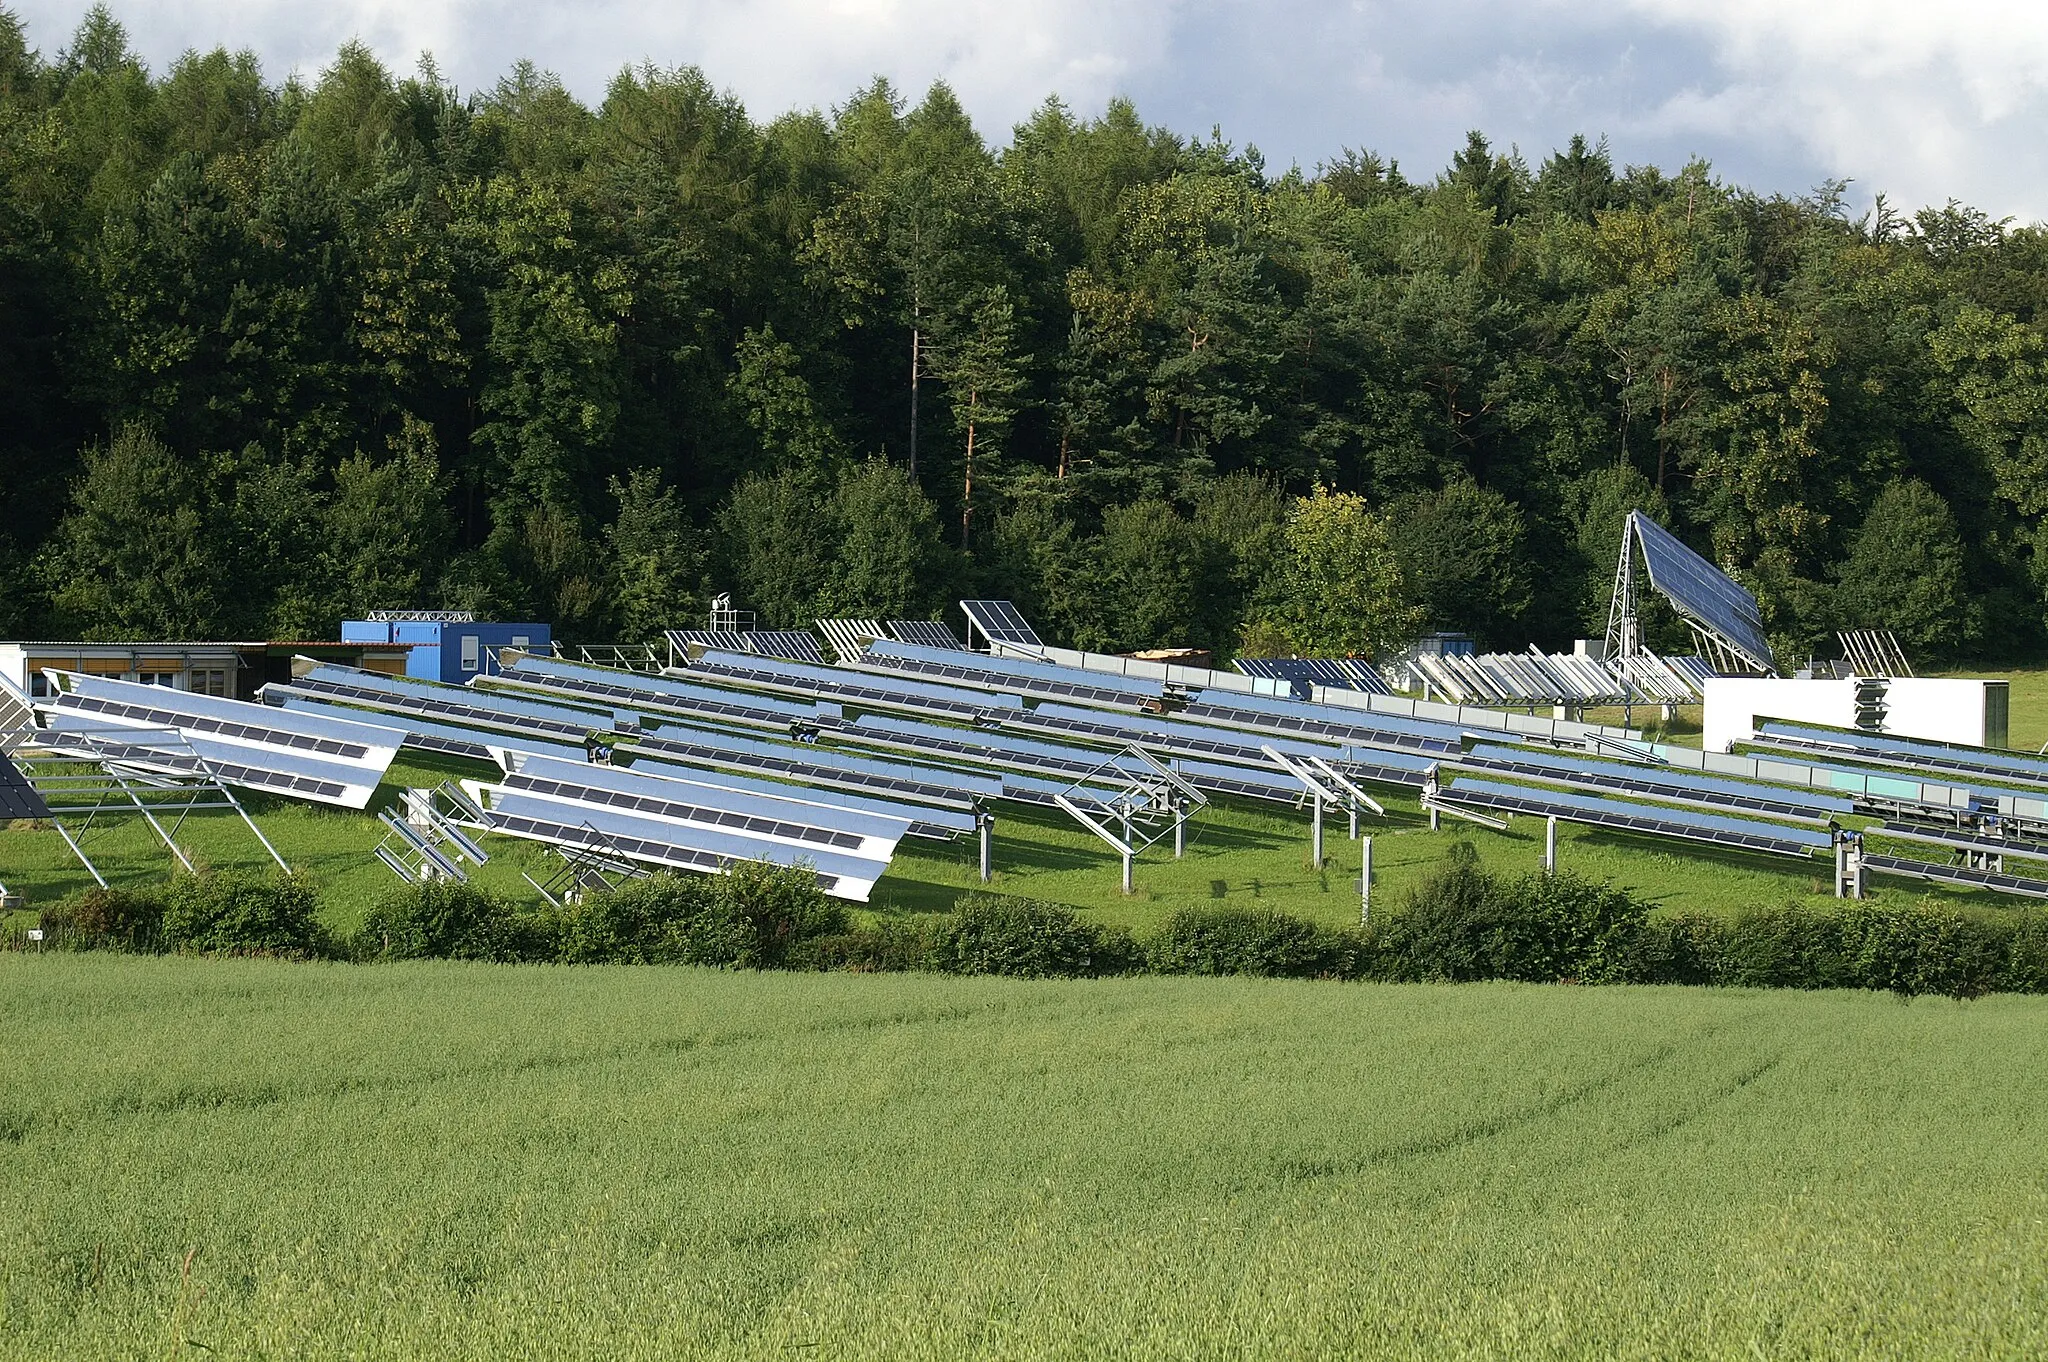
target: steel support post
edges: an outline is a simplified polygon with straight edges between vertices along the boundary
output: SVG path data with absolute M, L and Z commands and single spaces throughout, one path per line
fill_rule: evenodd
M 1361 899 L 1361 926 L 1370 925 L 1370 913 L 1372 870 L 1372 837 L 1368 835 L 1362 838 Z
M 1557 818 L 1553 815 L 1546 818 L 1546 825 L 1543 870 L 1546 875 L 1555 873 L 1556 861 Z
M 977 815 L 979 839 L 979 873 L 981 882 L 988 883 L 992 878 L 992 829 L 994 818 L 984 811 Z
M 1313 794 L 1312 799 L 1312 864 L 1316 869 L 1322 866 L 1324 858 L 1323 800 L 1320 794 Z

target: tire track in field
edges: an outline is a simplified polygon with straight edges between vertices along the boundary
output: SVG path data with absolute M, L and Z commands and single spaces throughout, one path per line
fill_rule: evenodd
M 19 1145 L 40 1130 L 59 1130 L 83 1122 L 214 1111 L 254 1111 L 293 1103 L 367 1094 L 398 1093 L 472 1079 L 511 1079 L 637 1058 L 661 1059 L 728 1049 L 755 1043 L 883 1030 L 899 1026 L 938 1025 L 989 1019 L 992 1015 L 1042 1012 L 1063 1001 L 1056 997 L 1041 1001 L 1007 998 L 987 1007 L 947 1006 L 755 1029 L 657 1038 L 569 1052 L 514 1057 L 416 1073 L 343 1075 L 323 1082 L 191 1083 L 155 1092 L 136 1090 L 114 1093 L 70 1107 L 41 1112 L 0 1112 L 0 1145 Z
M 1469 1119 L 1442 1130 L 1389 1144 L 1352 1157 L 1316 1159 L 1282 1158 L 1273 1163 L 1274 1178 L 1282 1183 L 1305 1183 L 1353 1176 L 1464 1149 L 1520 1131 L 1579 1107 L 1727 1030 L 1734 1023 L 1717 1021 L 1677 1039 L 1666 1041 L 1616 1067 L 1522 1105 L 1487 1116 Z M 1727 1092 L 1730 1096 L 1775 1067 L 1783 1056 L 1775 1055 L 1755 1071 L 1739 1078 Z M 1715 1098 L 1669 1123 L 1672 1130 L 1701 1114 Z

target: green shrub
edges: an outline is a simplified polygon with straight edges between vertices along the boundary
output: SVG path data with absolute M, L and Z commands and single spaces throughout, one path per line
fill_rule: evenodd
M 1158 973 L 1209 975 L 1245 975 L 1267 977 L 1355 977 L 1360 971 L 1361 942 L 1355 935 L 1328 929 L 1298 918 L 1272 911 L 1232 908 L 1188 908 L 1173 913 L 1146 948 L 1150 967 Z
M 38 920 L 46 948 L 80 950 L 103 949 L 151 953 L 163 947 L 165 902 L 161 892 L 95 887 L 42 911 Z
M 1605 957 L 1608 964 L 1599 981 L 1650 984 L 1712 985 L 1718 982 L 1724 973 L 1729 930 L 1726 921 L 1714 915 L 1698 913 L 1677 913 L 1650 919 Z
M 1734 986 L 1811 989 L 1858 987 L 1859 982 L 1844 954 L 1839 914 L 1793 905 L 1774 908 L 1756 907 L 1743 911 L 1730 927 L 1718 982 Z
M 1083 977 L 1131 972 L 1142 955 L 1127 932 L 1084 922 L 1069 908 L 1032 899 L 976 892 L 961 896 L 952 919 L 937 931 L 929 957 L 932 967 L 947 973 L 1028 978 Z
M 1496 977 L 1494 940 L 1511 913 L 1503 884 L 1484 871 L 1468 843 L 1454 843 L 1442 866 L 1409 891 L 1401 908 L 1381 924 L 1376 934 L 1382 960 L 1380 971 L 1383 977 L 1439 981 L 1466 981 Z
M 2021 912 L 2012 927 L 2006 944 L 2005 959 L 1998 987 L 2004 991 L 2024 993 L 2048 993 L 2048 924 L 2032 908 Z
M 571 963 L 680 963 L 756 968 L 780 968 L 812 940 L 846 931 L 844 910 L 824 894 L 811 870 L 740 861 L 716 876 L 689 876 L 664 873 L 630 881 L 614 890 L 592 894 L 565 909 L 559 919 L 558 958 Z
M 565 907 L 559 915 L 558 958 L 567 963 L 734 965 L 749 954 L 750 936 L 746 922 L 716 903 L 712 877 L 662 873 L 629 881 L 614 890 L 593 893 Z
M 949 916 L 939 919 L 889 920 L 839 933 L 811 938 L 786 959 L 787 968 L 856 972 L 901 972 L 937 970 L 939 952 L 948 938 L 955 919 Z
M 2009 928 L 1931 905 L 1890 906 L 1856 903 L 1841 910 L 1836 927 L 1844 966 L 1857 987 L 1889 990 L 1905 996 L 1928 993 L 1964 998 L 1980 997 L 1998 987 L 2013 933 Z
M 521 910 L 474 884 L 438 880 L 397 886 L 380 897 L 353 938 L 351 954 L 360 959 L 400 959 L 435 958 L 508 962 L 547 959 L 555 955 L 551 924 L 541 916 Z
M 274 875 L 224 871 L 197 875 L 180 875 L 173 881 L 163 912 L 163 940 L 166 947 L 177 951 L 290 955 L 312 955 L 322 943 L 317 921 L 317 894 L 310 880 L 300 874 Z

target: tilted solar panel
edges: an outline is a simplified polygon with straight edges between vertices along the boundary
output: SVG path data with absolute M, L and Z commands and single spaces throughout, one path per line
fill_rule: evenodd
M 49 819 L 52 813 L 42 797 L 5 754 L 0 752 L 0 819 Z
M 612 728 L 614 716 L 524 700 L 499 692 L 442 686 L 439 694 L 336 682 L 311 674 L 285 687 L 274 682 L 261 691 L 266 702 L 287 694 L 308 698 L 319 696 L 372 709 L 384 715 L 415 717 L 467 727 L 504 730 L 575 743 Z
M 817 627 L 825 635 L 840 663 L 848 663 L 858 658 L 868 643 L 878 638 L 889 637 L 887 632 L 880 620 L 859 618 L 834 618 L 816 620 Z
M 967 600 L 960 603 L 964 614 L 987 639 L 1037 650 L 1045 646 L 1012 602 L 1005 600 Z
M 727 733 L 679 727 L 663 729 L 658 736 L 640 736 L 627 750 L 632 754 L 767 774 L 888 794 L 939 808 L 967 809 L 975 799 L 1000 797 L 1002 789 L 1000 778 L 937 770 L 902 761 L 877 761 L 811 743 L 781 743 L 758 740 Z
M 1995 749 L 1968 747 L 1900 737 L 1896 735 L 1850 732 L 1768 718 L 1756 727 L 1760 738 L 1782 740 L 1806 749 L 1830 751 L 1887 764 L 1959 772 L 2048 784 L 2048 760 Z
M 605 702 L 658 713 L 700 717 L 786 731 L 795 724 L 814 725 L 824 722 L 818 706 L 679 683 L 662 677 L 576 666 L 535 659 L 524 659 L 489 679 L 490 688 L 506 687 Z
M 491 831 L 668 868 L 714 874 L 737 862 L 749 861 L 810 868 L 816 875 L 820 888 L 829 895 L 865 903 L 887 863 L 826 850 L 813 850 L 666 821 L 604 807 L 486 786 L 490 801 L 486 820 Z
M 774 794 L 766 795 L 720 783 L 715 776 L 657 773 L 546 758 L 520 758 L 501 783 L 504 788 L 605 806 L 655 818 L 716 828 L 725 832 L 886 860 L 908 828 L 910 820 Z
M 1700 622 L 1755 664 L 1767 671 L 1774 668 L 1774 658 L 1754 596 L 1639 510 L 1629 514 L 1653 586 L 1684 615 Z
M 864 655 L 864 662 L 891 667 L 922 663 L 941 670 L 933 674 L 955 675 L 961 678 L 977 678 L 972 684 L 1000 686 L 1015 683 L 1018 687 L 1056 693 L 1061 686 L 1118 698 L 1157 701 L 1165 697 L 1164 683 L 1115 673 L 1094 671 L 1034 660 L 973 654 L 877 640 Z M 1042 686 L 1026 687 L 1027 682 L 1046 683 Z
M 1865 852 L 1861 862 L 1866 869 L 1959 887 L 1976 887 L 2025 897 L 2048 898 L 2048 881 L 2010 875 L 2001 871 L 1923 862 Z
M 966 651 L 966 645 L 943 622 L 927 620 L 892 620 L 886 622 L 887 636 L 901 642 L 931 648 L 955 651 Z
M 743 635 L 747 651 L 756 655 L 812 663 L 823 664 L 825 659 L 813 635 L 801 630 L 783 631 L 752 631 Z
M 497 752 L 507 750 L 581 760 L 586 752 L 582 747 L 529 734 L 500 730 L 475 728 L 410 714 L 385 716 L 387 721 L 404 732 L 409 747 L 475 760 L 495 761 Z M 272 686 L 265 687 L 266 699 L 291 711 L 333 718 L 348 717 L 355 713 L 323 699 L 300 695 L 295 688 Z
M 896 791 L 860 786 L 855 782 L 832 778 L 839 774 L 821 764 L 812 766 L 807 780 L 795 771 L 778 772 L 791 780 L 804 780 L 803 784 L 793 784 L 737 773 L 749 769 L 771 774 L 765 767 L 742 767 L 689 760 L 677 753 L 645 751 L 638 744 L 625 750 L 633 757 L 632 771 L 701 781 L 709 778 L 720 786 L 770 796 L 831 805 L 907 821 L 911 835 L 946 839 L 976 828 L 973 813 L 961 811 L 962 801 L 954 800 L 941 807 L 876 797 Z M 999 791 L 999 781 L 990 781 L 992 795 Z M 855 792 L 867 788 L 873 793 Z
M 1779 789 L 1678 769 L 1631 765 L 1620 762 L 1578 758 L 1494 745 L 1481 745 L 1449 763 L 1462 769 L 1492 771 L 1658 798 L 1672 798 L 1775 815 L 1825 821 L 1834 816 L 1854 812 L 1854 801 L 1848 798 L 1806 789 Z
M 1740 818 L 1497 783 L 1462 777 L 1440 792 L 1442 800 L 1487 810 L 1556 817 L 1565 821 L 1786 855 L 1805 856 L 1832 846 L 1832 834 L 1814 830 L 1784 827 Z
M 804 664 L 719 652 L 707 652 L 690 666 L 686 675 L 713 678 L 740 686 L 922 712 L 971 717 L 988 711 L 1019 708 L 1015 697 L 988 694 L 977 689 L 910 680 L 870 671 Z
M 235 745 L 171 729 L 133 728 L 112 727 L 75 715 L 55 711 L 37 735 L 37 744 L 92 760 L 115 762 L 134 768 L 184 776 L 208 775 L 226 784 L 355 809 L 365 808 L 374 794 L 377 778 L 361 766 L 347 765 L 315 757 Z M 402 734 L 391 732 L 391 739 L 402 741 Z

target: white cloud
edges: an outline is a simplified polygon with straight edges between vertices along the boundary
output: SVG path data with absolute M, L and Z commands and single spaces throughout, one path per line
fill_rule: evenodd
M 1768 191 L 1799 193 L 1836 174 L 1910 206 L 1955 197 L 2028 220 L 2048 215 L 2048 8 L 1967 0 L 1437 0 L 1038 0 L 603 0 L 566 7 L 523 0 L 333 0 L 320 8 L 280 0 L 185 0 L 185 4 L 119 7 L 138 47 L 159 69 L 186 47 L 252 46 L 272 73 L 315 75 L 341 42 L 358 37 L 401 71 L 430 48 L 446 74 L 468 89 L 489 85 L 521 56 L 554 70 L 589 101 L 627 63 L 696 64 L 765 119 L 787 109 L 830 106 L 879 72 L 914 97 L 934 78 L 950 81 L 993 141 L 1053 91 L 1087 111 L 1117 92 L 1135 95 L 1146 118 L 1194 134 L 1218 122 L 1233 141 L 1260 144 L 1274 164 L 1313 164 L 1352 144 L 1399 156 L 1412 174 L 1427 175 L 1445 163 L 1473 126 L 1537 159 L 1575 132 L 1610 135 L 1619 159 L 1675 167 L 1690 155 L 1706 155 L 1726 176 Z M 85 0 L 15 0 L 36 44 L 53 54 L 78 22 Z

